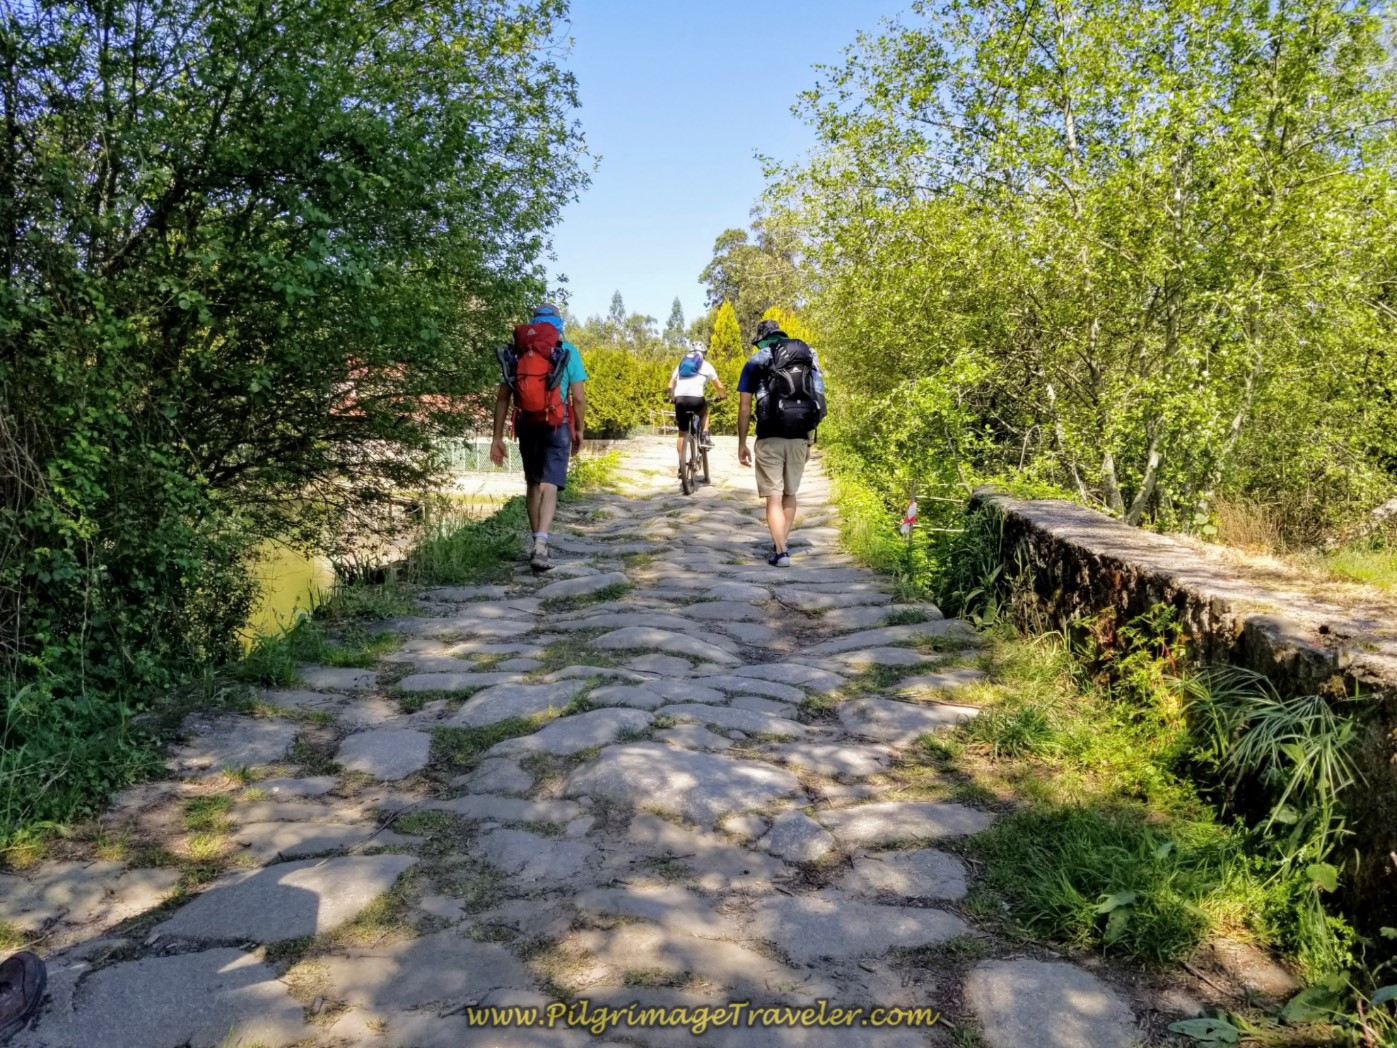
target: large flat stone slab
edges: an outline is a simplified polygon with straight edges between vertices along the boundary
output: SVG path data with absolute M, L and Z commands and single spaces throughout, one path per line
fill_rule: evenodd
M 632 650 L 685 655 L 724 665 L 738 665 L 742 660 L 733 653 L 737 647 L 734 642 L 718 638 L 707 640 L 685 634 L 644 626 L 633 626 L 612 631 L 590 641 L 592 647 L 603 650 Z
M 253 718 L 234 715 L 195 716 L 185 719 L 183 729 L 194 736 L 189 742 L 176 749 L 170 763 L 176 774 L 190 775 L 271 764 L 284 760 L 300 727 L 295 722 L 278 718 Z
M 557 719 L 531 735 L 512 738 L 499 743 L 487 753 L 491 756 L 513 756 L 539 752 L 560 755 L 571 755 L 596 747 L 608 745 L 627 732 L 643 731 L 649 727 L 652 719 L 650 715 L 638 709 L 610 708 L 596 710 Z
M 899 694 L 912 697 L 923 695 L 933 696 L 942 693 L 952 691 L 987 680 L 988 676 L 984 671 L 973 667 L 954 667 L 934 672 L 905 678 L 897 685 L 896 690 Z
M 565 632 L 601 628 L 612 630 L 627 627 L 651 627 L 673 631 L 693 630 L 697 628 L 695 623 L 685 618 L 668 613 L 634 610 L 622 612 L 618 611 L 603 612 L 588 616 L 553 622 L 550 628 Z
M 732 741 L 711 731 L 705 727 L 696 724 L 688 723 L 661 730 L 655 733 L 654 739 L 682 748 L 719 752 L 733 747 Z
M 850 701 L 838 706 L 837 715 L 845 730 L 856 736 L 901 746 L 910 746 L 923 735 L 960 724 L 978 715 L 978 708 L 945 704 L 922 704 L 870 697 Z
M 693 883 L 701 890 L 711 892 L 740 891 L 767 891 L 790 870 L 780 858 L 739 846 L 719 833 L 683 827 L 653 814 L 645 813 L 633 817 L 627 832 L 627 843 L 648 856 L 674 858 L 693 870 Z
M 581 840 L 559 840 L 517 829 L 499 828 L 482 834 L 477 844 L 477 854 L 511 878 L 512 883 L 567 882 L 581 873 L 592 848 Z
M 953 802 L 904 802 L 886 802 L 818 812 L 816 817 L 841 843 L 865 847 L 894 844 L 905 841 L 953 837 L 977 833 L 988 827 L 993 816 Z
M 737 601 L 714 601 L 693 604 L 684 610 L 691 619 L 707 623 L 760 622 L 767 620 L 771 612 L 747 602 Z
M 281 778 L 262 780 L 256 786 L 275 800 L 282 800 L 288 798 L 303 798 L 320 797 L 334 789 L 339 781 L 337 776 L 328 775 L 300 778 Z
M 74 862 L 46 863 L 25 876 L 0 874 L 0 922 L 28 932 L 37 932 L 54 922 L 76 925 L 109 926 L 158 906 L 176 887 L 180 878 L 179 871 L 165 868 L 127 869 L 117 862 Z
M 779 591 L 780 602 L 805 612 L 824 612 L 838 608 L 855 606 L 889 604 L 893 597 L 878 583 L 847 583 L 838 587 L 815 588 L 811 587 L 782 587 Z
M 565 796 L 590 796 L 636 809 L 649 808 L 675 814 L 709 827 L 723 815 L 758 809 L 775 800 L 800 793 L 800 782 L 790 773 L 759 762 L 735 760 L 713 754 L 675 749 L 656 742 L 611 746 L 593 762 L 572 772 L 564 786 Z
M 475 1002 L 494 989 L 533 987 L 534 981 L 523 964 L 504 947 L 493 943 L 477 943 L 454 931 L 443 931 L 405 942 L 368 950 L 354 950 L 346 955 L 325 957 L 316 961 L 327 987 L 326 997 L 347 1002 L 351 1006 L 379 1011 L 404 1010 L 433 1005 L 439 1011 L 441 1006 Z
M 331 710 L 348 701 L 346 696 L 306 689 L 258 689 L 257 702 L 291 712 L 322 711 Z
M 562 826 L 583 815 L 584 811 L 581 806 L 571 801 L 526 799 L 507 796 L 471 794 L 453 799 L 434 799 L 421 803 L 422 810 L 447 811 L 472 820 L 512 823 L 547 823 Z
M 805 654 L 816 656 L 837 654 L 857 649 L 887 645 L 897 645 L 924 637 L 971 641 L 975 640 L 975 631 L 969 624 L 957 619 L 950 619 L 881 627 L 848 634 L 828 640 L 805 649 Z
M 767 587 L 747 582 L 724 581 L 715 584 L 705 591 L 703 595 L 716 600 L 763 602 L 771 600 L 771 592 Z
M 601 667 L 586 665 L 573 665 L 552 672 L 543 676 L 542 681 L 548 683 L 571 679 L 585 680 L 594 678 L 622 680 L 633 683 L 642 683 L 650 679 L 644 674 L 618 667 Z
M 806 963 L 822 958 L 845 959 L 881 956 L 894 947 L 912 948 L 931 945 L 968 933 L 971 929 L 957 917 L 940 910 L 888 906 L 858 901 L 836 890 L 828 889 L 804 896 L 771 896 L 759 902 L 747 931 L 750 936 L 771 941 L 795 962 Z M 1036 1043 L 1028 1039 L 1019 1044 Z
M 368 774 L 378 780 L 391 781 L 402 779 L 421 770 L 428 761 L 431 742 L 430 733 L 409 729 L 380 729 L 351 735 L 341 744 L 336 760 L 345 772 L 358 772 Z
M 790 766 L 801 768 L 831 778 L 862 779 L 881 774 L 891 766 L 892 754 L 888 747 L 850 743 L 792 743 L 767 746 L 762 751 Z
M 791 738 L 803 736 L 809 732 L 809 728 L 788 718 L 767 713 L 727 706 L 716 706 L 694 703 L 665 706 L 658 711 L 660 715 L 752 734 L 758 734 Z
M 277 858 L 294 859 L 340 851 L 367 840 L 376 828 L 369 824 L 303 823 L 270 821 L 248 823 L 237 828 L 231 838 L 251 856 L 265 863 Z M 371 838 L 375 846 L 390 846 L 417 843 L 417 838 L 400 835 L 391 831 L 381 831 Z
M 419 673 L 407 676 L 398 681 L 396 687 L 403 692 L 474 693 L 492 686 L 521 681 L 522 675 L 516 671 L 470 671 L 462 664 L 462 660 L 443 655 L 443 659 L 451 659 L 462 669 Z
M 383 854 L 281 864 L 254 871 L 235 873 L 215 884 L 154 929 L 157 933 L 174 937 L 210 940 L 249 940 L 261 943 L 272 943 L 328 931 L 354 918 L 372 901 L 390 888 L 398 876 L 418 861 L 413 856 Z
M 854 859 L 853 867 L 840 882 L 840 888 L 850 893 L 869 897 L 892 896 L 905 900 L 939 899 L 957 900 L 964 897 L 967 891 L 965 866 L 956 856 L 932 847 L 910 851 L 861 854 Z
M 723 704 L 727 703 L 727 696 L 720 690 L 691 679 L 659 679 L 644 684 L 647 689 L 662 696 L 667 700 L 674 703 L 692 703 Z
M 278 1048 L 301 1041 L 307 1034 L 302 1005 L 292 997 L 273 969 L 252 955 L 233 948 L 217 948 L 201 952 L 140 959 L 114 965 L 89 974 L 72 1001 L 57 1001 L 42 1014 L 36 1030 L 19 1035 L 14 1048 L 180 1048 L 189 1045 L 255 1045 Z
M 828 693 L 847 685 L 847 679 L 834 672 L 797 662 L 777 662 L 743 666 L 732 671 L 735 676 L 775 682 L 791 686 L 800 687 L 819 693 Z
M 590 964 L 598 967 L 595 976 L 605 983 L 620 983 L 629 972 L 654 972 L 684 979 L 698 974 L 713 987 L 745 998 L 770 992 L 770 986 L 802 982 L 806 973 L 795 971 L 763 954 L 733 942 L 684 934 L 667 927 L 632 922 L 608 929 L 589 929 L 575 932 L 567 943 L 586 956 Z
M 792 862 L 808 863 L 819 860 L 836 847 L 835 839 L 823 827 L 800 811 L 787 811 L 773 820 L 769 830 L 761 840 L 761 846 L 773 854 Z
M 452 781 L 453 786 L 468 786 L 473 794 L 525 795 L 533 788 L 533 776 L 521 767 L 517 761 L 501 758 L 485 758 L 469 773 Z
M 335 692 L 342 691 L 359 691 L 373 689 L 376 685 L 376 672 L 370 669 L 343 667 L 330 667 L 310 664 L 297 666 L 296 671 L 297 679 L 307 687 L 316 690 Z
M 914 649 L 883 646 L 878 647 L 854 649 L 831 657 L 831 662 L 844 668 L 845 672 L 860 672 L 881 666 L 895 667 L 916 666 L 932 662 L 932 658 Z
M 710 674 L 694 678 L 694 683 L 726 693 L 738 695 L 756 695 L 790 703 L 798 704 L 804 701 L 806 695 L 798 688 L 785 684 L 749 677 L 742 677 L 729 674 Z
M 648 683 L 644 685 L 608 685 L 596 688 L 588 694 L 588 702 L 608 706 L 625 706 L 640 710 L 653 710 L 664 704 L 666 700 L 662 695 L 651 689 Z
M 478 727 L 517 717 L 529 717 L 566 707 L 571 700 L 590 686 L 586 680 L 564 680 L 545 684 L 504 684 L 492 686 L 472 696 L 447 723 L 455 726 Z
M 547 584 L 534 592 L 535 596 L 542 599 L 570 598 L 589 595 L 616 586 L 625 586 L 629 584 L 629 578 L 622 572 L 612 572 L 564 579 Z
M 574 900 L 578 909 L 596 913 L 637 918 L 689 935 L 708 938 L 731 937 L 737 935 L 737 929 L 715 910 L 709 901 L 685 888 L 674 885 L 637 885 L 624 888 L 608 887 L 582 892 Z
M 626 665 L 640 674 L 686 675 L 692 672 L 692 665 L 689 660 L 672 655 L 652 653 L 630 659 Z
M 1130 1009 L 1114 991 L 1092 974 L 1069 963 L 1024 960 L 986 961 L 973 968 L 964 985 L 965 1002 L 981 1023 L 983 1039 L 988 1048 L 1019 1048 L 1030 1044 L 1044 1048 L 1132 1048 L 1143 1040 Z

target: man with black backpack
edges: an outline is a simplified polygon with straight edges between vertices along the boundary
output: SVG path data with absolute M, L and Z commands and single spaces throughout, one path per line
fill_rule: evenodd
M 584 437 L 586 371 L 577 348 L 563 339 L 563 320 L 556 307 L 547 304 L 536 307 L 529 323 L 515 327 L 513 342 L 497 351 L 503 374 L 495 407 L 491 460 L 499 467 L 505 460 L 504 427 L 511 399 L 514 403 L 514 433 L 519 445 L 526 483 L 528 517 L 531 529 L 530 564 L 535 573 L 550 570 L 549 531 L 556 507 L 557 493 L 565 488 L 570 454 L 580 450 Z
M 787 542 L 797 509 L 797 496 L 814 431 L 826 413 L 823 381 L 814 352 L 804 341 L 788 337 L 774 320 L 760 321 L 753 343 L 757 350 L 745 364 L 739 380 L 738 456 L 741 466 L 752 465 L 752 453 L 747 444 L 748 425 L 756 407 L 756 475 L 758 495 L 766 500 L 766 519 L 774 543 L 767 563 L 780 568 L 791 564 Z
M 708 402 L 705 397 L 706 386 L 709 381 L 715 383 L 719 398 L 726 397 L 726 390 L 712 365 L 705 358 L 705 348 L 696 345 L 688 351 L 676 366 L 669 381 L 668 391 L 675 404 L 675 420 L 678 431 L 677 448 L 679 459 L 679 476 L 683 476 L 684 454 L 684 441 L 694 414 L 699 416 L 702 447 L 707 448 L 713 447 L 708 427 Z

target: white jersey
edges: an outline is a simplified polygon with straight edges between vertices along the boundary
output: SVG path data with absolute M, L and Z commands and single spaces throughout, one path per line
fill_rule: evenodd
M 678 365 L 674 368 L 671 378 L 674 383 L 674 397 L 704 397 L 706 382 L 717 379 L 717 374 L 712 365 L 705 360 L 701 365 L 698 373 L 691 377 L 680 377 Z

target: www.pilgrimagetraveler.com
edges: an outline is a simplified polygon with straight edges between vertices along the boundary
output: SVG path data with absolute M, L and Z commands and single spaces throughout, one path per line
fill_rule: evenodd
M 681 1028 L 698 1037 L 711 1028 L 738 1027 L 752 1028 L 799 1027 L 931 1027 L 941 1019 L 941 1013 L 933 1008 L 894 1008 L 838 1007 L 821 998 L 809 1006 L 753 1006 L 749 1000 L 709 1006 L 642 1006 L 639 1002 L 618 1006 L 593 1005 L 588 999 L 579 999 L 569 1002 L 555 1002 L 543 1007 L 471 1007 L 464 1009 L 468 1026 L 480 1028 L 580 1028 L 598 1036 L 619 1028 Z

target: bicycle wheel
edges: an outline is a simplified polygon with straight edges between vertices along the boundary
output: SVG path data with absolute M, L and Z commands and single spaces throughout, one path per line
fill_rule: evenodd
M 681 488 L 684 495 L 691 495 L 695 486 L 695 437 L 691 430 L 686 434 L 684 448 L 683 464 L 681 470 Z
M 702 483 L 706 485 L 710 483 L 709 461 L 708 450 L 700 447 L 700 452 L 702 467 Z

